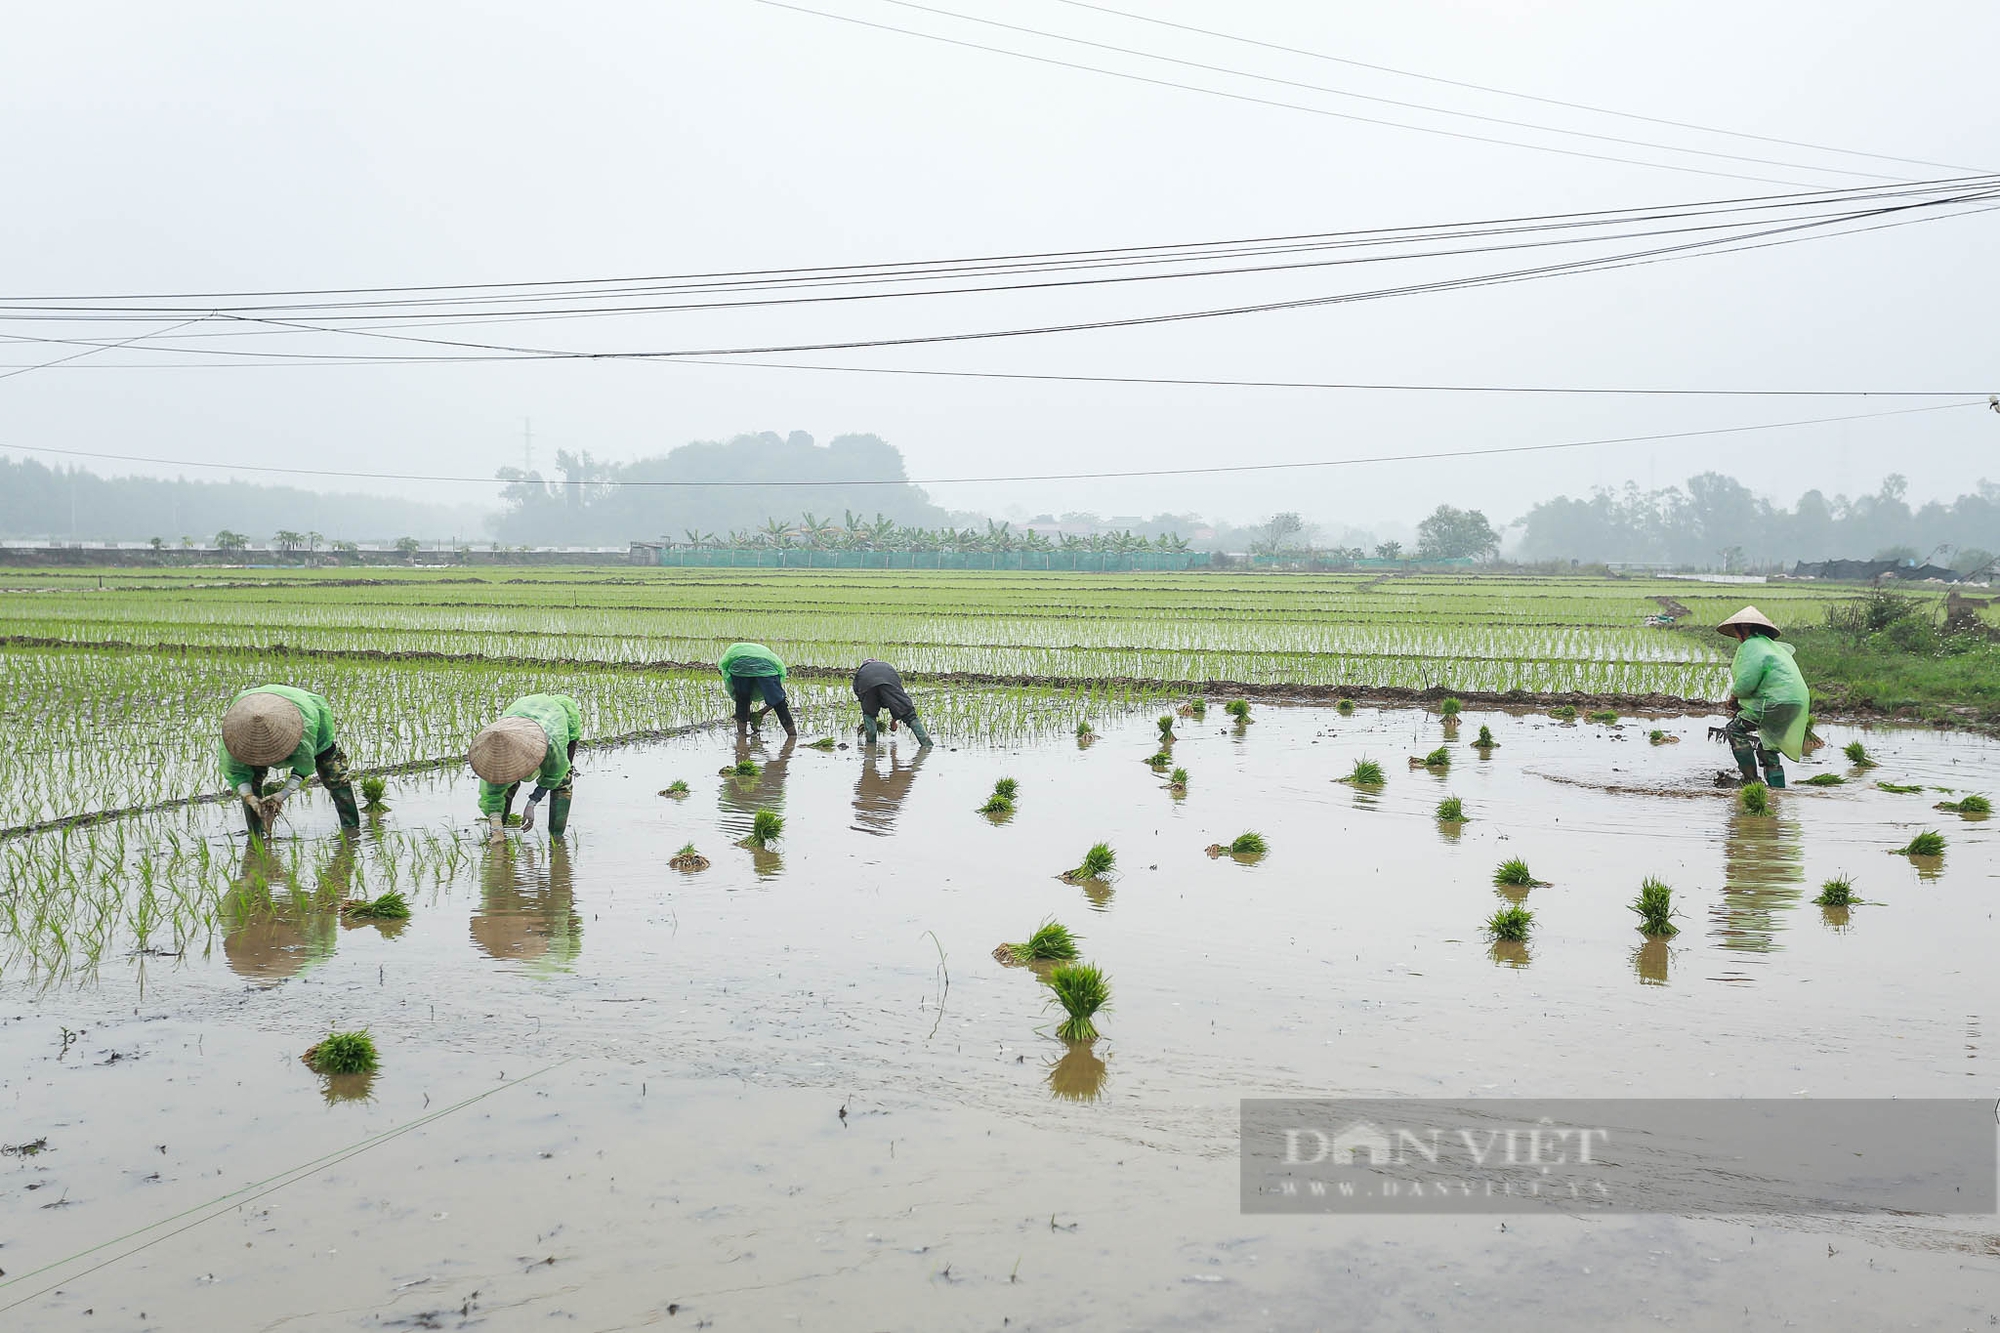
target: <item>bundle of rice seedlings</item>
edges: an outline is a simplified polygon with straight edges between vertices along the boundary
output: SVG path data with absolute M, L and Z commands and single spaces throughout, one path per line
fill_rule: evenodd
M 1824 882 L 1820 893 L 1812 902 L 1823 907 L 1847 908 L 1861 901 L 1853 895 L 1853 886 L 1851 878 L 1845 875 L 1838 875 Z
M 1172 755 L 1165 750 L 1161 750 L 1149 757 L 1146 762 L 1155 769 L 1164 769 L 1173 763 Z
M 1619 715 L 1613 710 L 1596 710 L 1589 712 L 1586 716 L 1588 721 L 1608 725 L 1615 725 L 1619 720 Z
M 1840 785 L 1844 785 L 1847 780 L 1844 776 L 1832 773 L 1824 773 L 1805 779 L 1803 785 L 1818 787 L 1828 787 Z
M 750 777 L 758 776 L 762 771 L 759 765 L 753 760 L 746 758 L 720 770 L 724 776 Z
M 1654 938 L 1670 938 L 1680 932 L 1672 923 L 1672 890 L 1668 885 L 1654 877 L 1647 877 L 1642 882 L 1638 898 L 1628 907 L 1641 917 L 1639 929 L 1644 935 Z
M 1211 857 L 1218 857 L 1225 854 L 1238 857 L 1255 857 L 1264 855 L 1268 849 L 1266 841 L 1262 835 L 1253 831 L 1247 831 L 1237 836 L 1230 844 L 1213 844 L 1206 850 Z
M 1156 719 L 1162 746 L 1171 743 L 1175 738 L 1173 732 L 1174 718 L 1170 715 L 1163 715 Z
M 400 891 L 392 889 L 371 900 L 359 900 L 342 903 L 342 914 L 352 919 L 377 920 L 403 920 L 411 917 L 411 911 L 405 897 Z
M 380 775 L 370 774 L 359 779 L 359 786 L 363 799 L 362 810 L 369 813 L 383 813 L 389 810 L 383 799 L 386 789 L 386 779 Z
M 746 841 L 762 848 L 782 835 L 785 822 L 783 816 L 769 809 L 759 809 L 753 816 L 752 829 Z
M 1745 813 L 1756 816 L 1766 815 L 1770 813 L 1770 803 L 1767 785 L 1761 782 L 1749 782 L 1740 787 L 1739 803 Z
M 1201 696 L 1196 696 L 1181 706 L 1180 714 L 1197 720 L 1204 719 L 1207 705 L 1205 697 Z
M 1536 880 L 1524 859 L 1512 858 L 1500 864 L 1495 872 L 1493 881 L 1496 886 L 1529 888 L 1541 886 L 1546 882 Z
M 1108 1008 L 1110 997 L 1109 981 L 1095 964 L 1065 963 L 1054 968 L 1047 979 L 1055 1001 L 1065 1010 L 1066 1017 L 1056 1030 L 1063 1040 L 1078 1042 L 1092 1041 L 1099 1035 L 1093 1021 L 1097 1013 Z
M 1014 813 L 1015 807 L 1013 800 L 996 789 L 977 810 L 977 813 L 988 815 L 1008 815 Z
M 1115 868 L 1115 853 L 1108 843 L 1100 842 L 1089 848 L 1078 867 L 1063 873 L 1062 878 L 1071 882 L 1101 879 Z
M 378 1069 L 378 1054 L 369 1031 L 364 1029 L 350 1032 L 332 1032 L 305 1052 L 301 1059 L 317 1073 L 329 1075 L 366 1073 Z
M 1357 759 L 1349 775 L 1337 780 L 1357 787 L 1381 787 L 1385 781 L 1384 773 L 1379 763 L 1366 759 Z
M 1845 756 L 1855 767 L 1868 768 L 1876 766 L 1874 761 L 1869 755 L 1860 741 L 1856 740 L 1846 745 L 1843 750 Z
M 1233 717 L 1240 724 L 1248 723 L 1253 720 L 1250 715 L 1250 706 L 1246 700 L 1238 699 L 1232 701 L 1225 706 L 1225 711 Z
M 1535 915 L 1527 909 L 1517 906 L 1509 906 L 1495 911 L 1485 924 L 1484 928 L 1489 937 L 1496 942 L 1524 942 L 1528 939 Z
M 1170 775 L 1168 786 L 1170 792 L 1176 795 L 1185 795 L 1189 780 L 1187 770 L 1183 768 L 1175 768 Z
M 691 873 L 709 868 L 711 862 L 699 852 L 691 841 L 684 844 L 668 863 L 670 867 L 680 871 Z
M 1966 795 L 1955 801 L 1940 802 L 1934 807 L 1940 810 L 1967 815 L 1985 815 L 1991 812 L 1990 798 L 1982 794 L 1975 793 Z
M 1649 743 L 1655 745 L 1679 743 L 1680 737 L 1669 733 L 1661 729 L 1656 728 L 1650 730 L 1648 734 Z
M 1946 846 L 1944 838 L 1940 832 L 1933 830 L 1918 833 L 1905 847 L 1896 850 L 1893 854 L 1932 858 L 1939 857 L 1944 854 Z
M 1073 934 L 1059 922 L 1047 920 L 1024 943 L 1001 944 L 995 951 L 995 957 L 1008 965 L 1022 965 L 1037 962 L 1068 962 L 1076 959 L 1078 951 L 1076 946 L 1081 937 Z
M 823 737 L 807 743 L 807 747 L 829 752 L 836 748 L 837 742 L 833 737 Z
M 1441 715 L 1446 718 L 1455 718 L 1462 710 L 1462 702 L 1456 698 L 1448 696 L 1440 702 L 1439 709 Z
M 1010 777 L 1004 777 L 995 781 L 993 792 L 1011 801 L 1018 796 L 1018 781 Z
M 1456 796 L 1448 796 L 1439 802 L 1436 808 L 1436 819 L 1442 823 L 1460 824 L 1468 821 L 1463 809 L 1462 799 Z
M 681 799 L 687 797 L 690 793 L 690 789 L 687 783 L 683 780 L 676 779 L 665 788 L 660 790 L 659 795 L 674 799 Z
M 1444 746 L 1439 746 L 1416 762 L 1421 766 L 1433 770 L 1439 770 L 1448 769 L 1451 763 L 1451 755 L 1449 749 Z
M 1337 712 L 1343 716 L 1347 716 L 1352 714 L 1354 710 L 1354 705 L 1351 699 L 1342 698 L 1337 701 L 1336 708 Z
M 1574 721 L 1577 715 L 1577 709 L 1572 705 L 1565 704 L 1552 707 L 1549 711 L 1549 716 L 1560 721 Z
M 1495 747 L 1499 744 L 1494 738 L 1488 725 L 1482 724 L 1473 743 L 1474 748 L 1484 751 Z
M 1079 741 L 1087 741 L 1095 738 L 1095 732 L 1088 720 L 1080 720 L 1077 725 L 1074 734 Z
M 1875 785 L 1879 789 L 1894 794 L 1911 794 L 1920 793 L 1923 789 L 1921 785 L 1910 785 L 1898 784 L 1885 781 L 1877 781 Z

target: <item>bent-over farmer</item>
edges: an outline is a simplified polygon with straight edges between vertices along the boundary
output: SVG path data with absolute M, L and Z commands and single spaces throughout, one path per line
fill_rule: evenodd
M 891 731 L 899 722 L 909 727 L 922 747 L 933 743 L 918 717 L 916 709 L 895 668 L 886 662 L 870 658 L 861 663 L 853 678 L 852 689 L 861 706 L 863 732 L 867 740 L 873 741 L 878 738 L 879 715 L 885 708 L 889 713 Z
M 522 782 L 533 775 L 537 782 L 522 811 L 521 828 L 532 829 L 538 803 L 550 796 L 549 833 L 559 835 L 565 831 L 573 794 L 573 763 L 581 735 L 581 713 L 575 700 L 567 695 L 535 694 L 520 698 L 474 738 L 468 753 L 469 764 L 479 778 L 479 808 L 496 836 L 501 835 Z
M 754 721 L 760 721 L 765 712 L 775 711 L 786 733 L 795 737 L 797 733 L 784 688 L 787 666 L 770 648 L 757 643 L 739 642 L 730 645 L 720 657 L 718 665 L 735 705 L 735 717 L 740 731 Z M 765 703 L 752 717 L 749 704 L 753 693 L 760 695 Z
M 332 799 L 343 830 L 358 830 L 360 821 L 346 758 L 335 740 L 335 718 L 329 702 L 322 696 L 287 685 L 254 686 L 237 695 L 222 717 L 219 756 L 222 773 L 244 804 L 246 821 L 252 834 L 261 837 L 270 829 L 284 803 L 315 772 Z M 284 766 L 290 770 L 280 790 L 266 797 L 262 787 L 268 770 Z
M 1718 626 L 1718 631 L 1739 641 L 1731 667 L 1731 694 L 1737 713 L 1723 730 L 1745 783 L 1757 781 L 1760 763 L 1767 786 L 1778 790 L 1787 786 L 1779 755 L 1800 761 L 1808 727 L 1810 702 L 1809 690 L 1795 662 L 1793 645 L 1779 642 L 1780 629 L 1753 606 L 1747 606 Z

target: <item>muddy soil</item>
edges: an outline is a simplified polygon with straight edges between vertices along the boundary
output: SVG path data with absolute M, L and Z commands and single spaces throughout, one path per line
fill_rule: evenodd
M 1615 728 L 1467 707 L 1459 734 L 1490 724 L 1500 745 L 1485 757 L 1419 711 L 1264 706 L 1254 727 L 1183 723 L 1172 756 L 1191 776 L 1181 798 L 1142 762 L 1158 745 L 1151 717 L 1103 725 L 1098 744 L 916 750 L 903 741 L 830 753 L 711 732 L 585 756 L 566 839 L 535 830 L 480 849 L 462 878 L 412 891 L 409 922 L 345 922 L 314 898 L 283 893 L 189 958 L 108 961 L 92 984 L 46 991 L 22 974 L 0 981 L 0 1145 L 47 1146 L 0 1157 L 0 1325 L 9 1328 L 628 1328 L 1122 1328 L 1981 1327 L 2000 1304 L 2000 1223 L 1993 1218 L 1272 1217 L 1238 1211 L 1238 1099 L 1278 1096 L 1990 1096 L 2000 823 L 1962 821 L 1874 780 L 2000 792 L 2000 744 L 1960 734 L 1870 731 L 1878 768 L 1842 787 L 1777 793 L 1775 816 L 1751 818 L 1710 784 L 1727 757 L 1699 717 Z M 989 956 L 1051 916 L 1070 926 L 1113 985 L 1094 1045 L 1060 1043 L 1038 974 Z M 478 833 L 471 781 L 424 775 L 392 787 L 384 826 Z M 366 1026 L 382 1051 L 380 1072 L 334 1084 L 298 1061 L 330 1029 Z M 1677 889 L 1682 935 L 1647 944 L 1626 907 L 1648 873 Z M 1478 924 L 1514 896 L 1537 914 L 1527 946 L 1496 952 Z M 282 823 L 279 840 L 332 838 L 332 809 L 312 793 Z M 1055 878 L 1097 840 L 1119 853 L 1113 877 L 1072 887 Z M 1933 826 L 1950 840 L 1943 863 L 1922 867 L 1886 852 Z M 1016 815 L 999 825 L 973 812 L 1002 775 L 1019 780 Z M 1811 905 L 1820 881 L 1845 871 L 1866 903 L 1843 912 Z M 736 846 L 761 808 L 785 815 L 784 835 L 764 850 Z M 1333 782 L 1363 756 L 1385 763 L 1387 786 L 1363 792 Z M 1254 864 L 1203 853 L 1253 828 L 1270 843 Z M 1545 885 L 1496 893 L 1494 865 L 1518 855 Z M 1454 760 L 1442 774 L 1394 762 L 1443 742 Z M 692 840 L 715 864 L 694 877 L 666 865 Z M 1819 763 L 1792 772 L 1846 771 L 1833 725 Z M 1461 796 L 1469 823 L 1440 828 L 1433 807 Z M 743 756 L 763 765 L 754 779 L 716 775 Z M 227 812 L 192 810 L 222 844 Z M 694 789 L 682 802 L 655 794 L 678 777 Z M 1685 743 L 1648 746 L 1651 724 Z

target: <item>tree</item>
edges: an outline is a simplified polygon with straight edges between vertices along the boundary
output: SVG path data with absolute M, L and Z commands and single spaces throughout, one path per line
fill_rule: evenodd
M 216 534 L 215 543 L 218 550 L 224 552 L 239 552 L 245 549 L 249 543 L 246 535 L 227 529 L 222 529 Z
M 303 535 L 295 531 L 287 530 L 280 530 L 274 534 L 274 540 L 281 554 L 289 554 L 303 544 L 305 539 Z
M 156 553 L 162 552 L 164 546 L 164 542 L 162 538 L 155 536 L 149 539 L 149 544 L 152 550 Z
M 409 536 L 398 537 L 394 543 L 394 549 L 401 554 L 408 560 L 413 560 L 420 549 L 420 542 L 416 538 Z
M 1460 510 L 1448 505 L 1440 505 L 1431 515 L 1419 524 L 1417 557 L 1422 560 L 1463 559 L 1487 559 L 1497 554 L 1500 543 L 1500 537 L 1480 510 Z
M 1253 545 L 1253 550 L 1266 554 L 1277 555 L 1296 549 L 1302 542 L 1307 527 L 1298 512 L 1286 511 L 1273 514 L 1259 529 L 1261 536 Z
M 1399 560 L 1402 550 L 1401 542 L 1390 540 L 1379 544 L 1375 549 L 1376 558 L 1387 560 Z

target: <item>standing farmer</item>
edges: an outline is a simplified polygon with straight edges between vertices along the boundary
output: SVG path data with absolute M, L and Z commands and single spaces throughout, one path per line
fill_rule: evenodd
M 718 665 L 735 705 L 735 716 L 740 730 L 769 711 L 775 711 L 787 735 L 795 737 L 797 733 L 783 684 L 787 674 L 786 666 L 769 647 L 755 643 L 740 642 L 730 645 L 721 656 Z M 753 692 L 760 695 L 766 704 L 752 717 L 750 703 Z
M 281 684 L 249 688 L 236 696 L 222 717 L 219 756 L 222 773 L 242 801 L 251 834 L 260 837 L 268 832 L 286 799 L 298 791 L 307 777 L 316 773 L 333 801 L 343 830 L 358 830 L 360 822 L 345 755 L 335 741 L 335 720 L 328 700 L 316 694 Z M 267 771 L 280 765 L 291 769 L 280 791 L 265 797 L 262 790 Z
M 888 663 L 872 658 L 863 661 L 855 673 L 851 687 L 861 707 L 863 732 L 867 740 L 874 741 L 878 737 L 879 713 L 886 708 L 889 713 L 891 730 L 899 722 L 908 726 L 921 746 L 930 746 L 932 741 L 917 716 L 915 705 L 903 686 L 899 673 Z
M 1739 641 L 1732 664 L 1732 702 L 1738 710 L 1724 731 L 1745 783 L 1756 781 L 1761 763 L 1766 784 L 1776 790 L 1787 786 L 1779 754 L 1800 761 L 1808 727 L 1809 691 L 1795 662 L 1793 646 L 1779 642 L 1779 628 L 1753 606 L 1747 606 L 1719 626 L 1718 631 Z
M 574 699 L 566 695 L 538 694 L 521 697 L 473 739 L 467 759 L 479 779 L 479 807 L 497 838 L 502 832 L 521 783 L 532 774 L 537 782 L 523 809 L 521 828 L 532 829 L 537 803 L 552 794 L 549 819 L 550 834 L 559 835 L 565 831 L 573 793 L 573 761 L 581 735 L 580 709 Z

